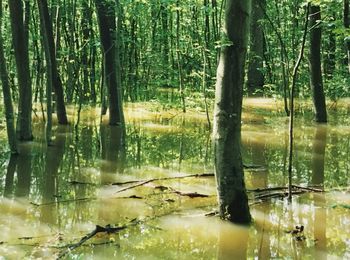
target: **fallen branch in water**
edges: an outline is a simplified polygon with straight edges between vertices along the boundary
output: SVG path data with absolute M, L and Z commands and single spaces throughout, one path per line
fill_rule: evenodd
M 178 194 L 179 196 L 183 196 L 191 198 L 205 198 L 213 196 L 217 196 L 216 195 L 200 194 L 202 193 L 192 192 L 187 192 L 187 193 L 176 190 L 170 187 L 162 186 L 156 186 L 155 189 L 159 189 L 162 191 L 168 190 L 170 192 L 162 193 L 164 192 L 160 193 L 152 194 L 150 195 L 168 194 Z M 129 195 L 131 196 L 121 197 L 116 197 L 116 199 L 130 199 L 128 198 L 135 199 L 145 199 L 145 198 L 140 196 L 134 195 Z M 148 196 L 150 196 L 149 194 Z
M 289 194 L 289 192 L 277 192 L 275 193 L 271 193 L 259 195 L 254 197 L 255 200 L 260 200 L 270 198 L 283 198 L 288 196 Z M 292 195 L 299 195 L 305 193 L 305 191 L 300 191 L 300 190 L 298 191 L 292 191 Z
M 134 180 L 122 182 L 115 182 L 110 185 L 122 185 L 138 183 L 136 184 L 137 186 L 135 187 L 141 186 L 150 182 L 156 181 L 169 180 L 177 179 L 190 178 L 198 178 L 209 177 L 213 177 L 216 175 L 213 173 L 204 173 L 200 174 L 196 174 L 179 176 L 167 177 L 155 178 L 147 180 Z M 267 169 L 263 166 L 257 165 L 247 165 L 245 164 L 243 165 L 245 169 L 249 169 L 253 171 L 257 171 L 261 170 L 262 171 Z M 84 184 L 91 184 L 89 183 L 81 183 Z M 132 188 L 132 186 L 129 187 Z M 130 188 L 128 187 L 127 187 L 128 189 Z M 120 192 L 122 191 L 117 191 Z
M 31 204 L 38 207 L 41 206 L 54 205 L 52 204 L 66 203 L 75 202 L 88 201 L 95 200 L 98 198 L 92 197 L 90 198 L 80 198 L 68 200 L 61 200 L 55 201 L 39 204 L 34 202 L 30 202 L 30 204 Z
M 213 177 L 214 175 L 214 173 L 205 173 L 201 174 L 185 175 L 179 176 L 167 177 L 155 178 L 147 180 L 137 180 L 122 182 L 115 182 L 110 185 L 121 185 L 137 183 L 142 182 L 149 182 L 165 180 L 179 179 L 188 178 L 194 178 L 209 177 Z
M 285 186 L 278 186 L 276 187 L 261 188 L 253 189 L 247 189 L 248 192 L 265 192 L 272 191 L 285 190 L 289 188 Z M 322 189 L 311 187 L 309 186 L 307 187 L 295 185 L 292 185 L 292 188 L 300 190 L 316 192 L 324 192 L 324 190 Z
M 269 198 L 282 197 L 282 198 L 288 196 L 289 193 L 287 191 L 290 187 L 286 187 L 282 186 L 283 187 L 274 187 L 261 189 L 249 190 L 247 191 L 260 193 L 261 192 L 265 192 L 265 194 L 256 195 L 254 198 L 256 200 L 260 200 Z M 296 185 L 292 185 L 292 195 L 297 195 L 302 194 L 306 192 L 325 192 L 323 191 L 325 190 L 316 188 L 310 187 L 305 187 Z M 270 193 L 270 191 L 282 191 L 280 192 L 276 192 Z
M 283 186 L 279 186 L 277 187 L 273 187 L 263 188 L 251 189 L 247 189 L 247 192 L 265 192 L 274 191 L 285 190 L 289 188 L 284 186 Z
M 215 175 L 212 173 L 206 173 L 202 174 L 198 174 L 179 176 L 169 177 L 155 178 L 147 180 L 131 181 L 123 183 L 114 183 L 111 185 L 121 185 L 135 183 L 137 184 L 129 186 L 117 191 L 116 193 L 118 193 L 144 185 L 148 183 L 156 181 L 169 180 L 179 179 L 190 178 L 197 178 L 208 177 L 212 177 Z
M 324 192 L 324 191 L 323 189 L 319 189 L 312 187 L 305 187 L 296 185 L 292 185 L 292 188 L 299 189 L 307 191 L 318 192 Z
M 135 219 L 128 224 L 118 227 L 113 227 L 109 224 L 104 227 L 97 225 L 96 226 L 95 230 L 94 230 L 83 237 L 79 242 L 65 246 L 68 247 L 66 250 L 59 254 L 60 255 L 56 258 L 59 259 L 60 259 L 63 257 L 71 251 L 79 247 L 85 242 L 95 236 L 96 234 L 104 232 L 108 234 L 113 234 L 125 229 L 132 224 L 135 224 Z
M 69 184 L 74 185 L 91 185 L 96 186 L 99 184 L 87 182 L 83 182 L 74 180 L 71 181 L 68 181 Z

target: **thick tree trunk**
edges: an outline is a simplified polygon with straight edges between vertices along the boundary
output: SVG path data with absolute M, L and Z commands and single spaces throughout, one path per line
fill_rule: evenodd
M 241 152 L 241 119 L 244 73 L 244 68 L 249 30 L 250 0 L 228 0 L 226 4 L 226 13 L 224 29 L 226 36 L 226 41 L 231 41 L 232 45 L 223 47 L 217 71 L 216 94 L 214 117 L 214 121 L 213 138 L 215 158 L 215 172 L 218 188 L 218 192 L 220 211 L 220 215 L 223 219 L 227 219 L 235 223 L 248 224 L 251 220 L 251 216 L 249 211 L 248 200 L 245 187 L 243 167 Z
M 0 0 L 0 76 L 1 78 L 3 95 L 5 108 L 5 112 L 7 132 L 8 141 L 11 153 L 15 154 L 18 153 L 17 147 L 16 134 L 14 124 L 14 112 L 13 108 L 11 90 L 8 78 L 8 72 L 6 66 L 6 61 L 4 53 L 4 48 L 2 34 L 2 0 Z
M 263 91 L 264 80 L 263 67 L 264 45 L 264 40 L 263 27 L 261 21 L 264 16 L 264 10 L 266 5 L 266 1 L 256 0 L 252 0 L 252 10 L 250 28 L 250 48 L 248 70 L 248 79 L 247 83 L 248 95 L 262 95 Z
M 117 29 L 115 11 L 115 2 L 110 0 L 95 0 L 99 25 L 100 33 L 100 37 L 102 45 L 103 52 L 104 68 L 104 78 L 108 92 L 109 104 L 109 124 L 112 125 L 124 124 L 124 118 L 122 105 L 121 92 L 121 87 L 119 75 L 119 57 L 117 39 Z
M 13 44 L 18 78 L 19 92 L 18 117 L 17 124 L 17 136 L 19 140 L 24 141 L 33 140 L 32 131 L 32 93 L 30 75 L 29 64 L 28 43 L 26 39 L 26 35 L 24 26 L 23 15 L 23 6 L 21 0 L 12 0 L 8 2 L 9 4 L 10 15 L 11 21 L 11 25 Z
M 315 113 L 315 118 L 316 122 L 327 122 L 327 117 L 326 104 L 324 92 L 323 87 L 323 83 L 321 67 L 321 28 L 318 23 L 321 21 L 321 13 L 320 6 L 316 5 L 311 5 L 310 8 L 310 21 L 309 19 L 311 29 L 310 34 L 310 50 L 309 59 L 310 79 L 310 83 L 312 90 L 313 98 Z

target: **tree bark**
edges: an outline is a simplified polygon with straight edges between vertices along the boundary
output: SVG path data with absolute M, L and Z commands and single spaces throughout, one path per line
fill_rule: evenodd
M 319 22 L 321 19 L 321 13 L 320 6 L 311 4 L 310 7 L 310 20 L 309 18 L 310 26 L 310 50 L 309 59 L 310 81 L 311 88 L 312 90 L 314 107 L 315 111 L 315 121 L 323 123 L 327 122 L 327 117 L 326 104 L 324 92 L 323 87 L 323 83 L 321 67 L 321 28 Z
M 1 78 L 3 95 L 5 108 L 5 112 L 7 132 L 8 141 L 10 149 L 12 154 L 18 153 L 17 145 L 15 128 L 14 123 L 14 112 L 13 108 L 11 90 L 8 78 L 8 72 L 6 66 L 6 61 L 4 53 L 4 49 L 2 33 L 2 0 L 0 0 L 0 76 Z
M 221 218 L 237 223 L 246 224 L 251 223 L 251 216 L 249 211 L 248 200 L 245 187 L 243 167 L 241 152 L 241 119 L 245 61 L 249 30 L 250 0 L 227 0 L 226 7 L 226 13 L 224 29 L 225 37 L 224 41 L 233 43 L 230 45 L 226 44 L 222 48 L 219 64 L 217 71 L 216 92 L 213 135 L 215 166 L 215 172 L 218 189 L 218 194 L 220 213 Z
M 12 37 L 17 71 L 19 90 L 18 118 L 17 121 L 17 138 L 22 141 L 33 140 L 32 131 L 32 94 L 30 74 L 29 65 L 28 42 L 26 39 L 26 35 L 24 26 L 23 15 L 23 6 L 21 0 L 8 0 L 9 5 L 11 24 Z
M 104 65 L 104 78 L 108 92 L 109 104 L 109 125 L 115 125 L 124 124 L 124 119 L 121 95 L 121 87 L 119 75 L 119 57 L 117 39 L 117 29 L 115 11 L 116 2 L 109 0 L 95 0 L 96 7 L 100 32 L 100 37 L 102 45 Z

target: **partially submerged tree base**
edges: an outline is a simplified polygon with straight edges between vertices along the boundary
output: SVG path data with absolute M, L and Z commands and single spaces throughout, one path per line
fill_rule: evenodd
M 249 211 L 248 200 L 245 188 L 243 165 L 241 153 L 241 121 L 244 77 L 244 66 L 245 62 L 249 30 L 250 0 L 228 0 L 226 3 L 226 15 L 225 19 L 223 44 L 217 71 L 217 76 L 215 98 L 213 137 L 214 151 L 214 162 L 218 193 L 218 199 L 220 211 L 220 217 L 238 224 L 250 224 L 251 220 L 251 216 Z
M 227 220 L 236 224 L 247 225 L 251 224 L 251 216 L 249 212 L 248 199 L 246 194 L 245 191 L 244 191 L 237 193 L 235 197 L 237 199 L 233 201 L 228 205 L 221 203 L 220 204 L 219 214 L 221 219 L 226 220 Z M 247 203 L 244 202 L 247 201 Z M 241 214 L 238 213 L 241 212 Z

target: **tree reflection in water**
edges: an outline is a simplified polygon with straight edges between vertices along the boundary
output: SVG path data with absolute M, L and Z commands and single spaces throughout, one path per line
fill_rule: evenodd
M 327 238 L 326 234 L 327 226 L 327 217 L 326 200 L 324 192 L 319 194 L 314 194 L 314 229 L 315 249 L 315 254 L 314 259 L 327 259 Z M 319 186 L 323 189 L 324 187 L 324 183 L 325 173 L 324 169 L 325 165 L 325 155 L 327 140 L 327 125 L 316 125 L 316 129 L 312 146 L 312 160 L 311 164 L 312 176 L 312 184 Z
M 3 169 L 0 175 L 0 190 L 5 198 L 0 199 L 0 232 L 10 234 L 12 238 L 35 235 L 39 237 L 45 235 L 51 240 L 57 232 L 63 234 L 64 243 L 79 240 L 82 234 L 90 233 L 97 224 L 103 225 L 125 223 L 131 218 L 152 219 L 144 224 L 136 226 L 113 238 L 121 246 L 110 245 L 79 248 L 72 256 L 88 257 L 94 254 L 106 259 L 116 255 L 121 259 L 132 256 L 180 256 L 184 259 L 196 256 L 231 259 L 259 257 L 263 259 L 274 258 L 302 257 L 309 258 L 342 257 L 350 250 L 346 243 L 349 218 L 348 209 L 331 206 L 348 203 L 347 193 L 330 192 L 297 196 L 291 208 L 281 200 L 271 200 L 251 206 L 254 224 L 248 231 L 234 226 L 221 223 L 216 219 L 204 217 L 205 213 L 215 210 L 216 197 L 200 198 L 191 198 L 174 193 L 173 190 L 211 195 L 215 194 L 215 182 L 212 177 L 150 182 L 146 185 L 117 194 L 117 190 L 128 186 L 108 185 L 113 182 L 175 176 L 185 174 L 212 173 L 211 148 L 205 124 L 198 121 L 176 117 L 171 120 L 149 119 L 126 126 L 126 147 L 122 147 L 121 133 L 118 128 L 105 125 L 99 128 L 95 122 L 83 122 L 78 131 L 79 139 L 75 139 L 71 127 L 55 128 L 53 132 L 55 139 L 52 147 L 47 147 L 38 140 L 20 145 L 23 153 L 16 157 L 2 152 Z M 301 185 L 319 185 L 328 190 L 334 187 L 344 187 L 348 185 L 348 127 L 343 125 L 314 126 L 311 122 L 297 123 L 296 134 L 297 159 L 295 183 Z M 256 123 L 243 126 L 243 159 L 246 164 L 266 166 L 264 171 L 245 170 L 248 189 L 285 186 L 285 179 L 283 175 L 285 127 L 280 120 L 277 124 Z M 287 232 L 296 225 L 305 225 L 305 241 L 297 241 Z M 17 254 L 8 258 L 20 259 L 32 252 L 32 247 L 15 247 Z M 171 222 L 164 226 L 161 217 L 151 217 L 170 214 L 179 219 L 178 226 Z M 59 245 L 40 238 L 34 241 L 20 241 L 26 243 L 45 245 Z M 9 248 L 5 243 L 0 245 L 0 255 L 8 256 Z M 53 257 L 57 249 L 46 247 L 47 253 Z M 189 216 L 186 228 L 182 227 L 185 216 Z M 104 174 L 109 174 L 113 179 L 104 179 Z M 142 198 L 128 198 L 132 194 Z M 10 240 L 7 235 L 0 240 Z

